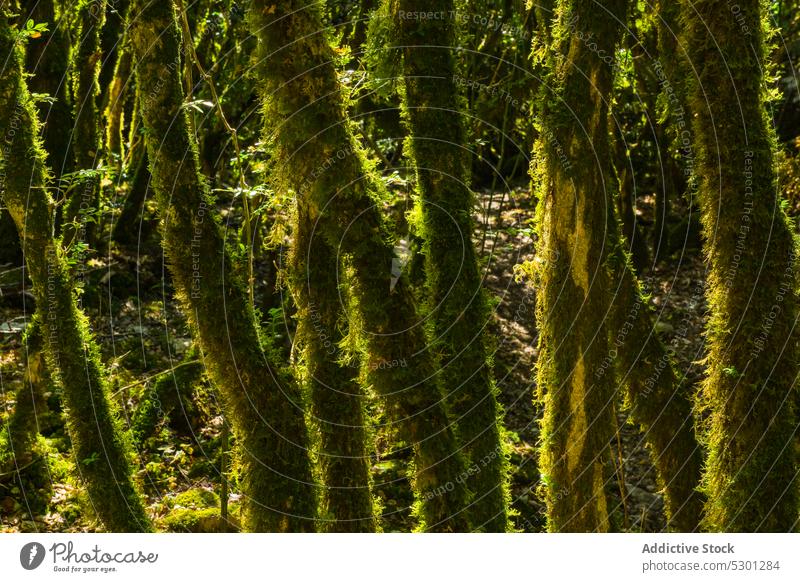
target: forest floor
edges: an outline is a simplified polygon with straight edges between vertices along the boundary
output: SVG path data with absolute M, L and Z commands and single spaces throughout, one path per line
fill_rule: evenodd
M 173 531 L 223 531 L 231 528 L 219 518 L 220 466 L 226 462 L 223 423 L 214 391 L 201 374 L 191 372 L 202 364 L 191 348 L 190 334 L 169 289 L 161 282 L 166 275 L 160 253 L 148 257 L 116 251 L 109 256 L 94 258 L 88 276 L 103 292 L 84 298 L 112 380 L 112 390 L 127 423 L 138 427 L 133 443 L 137 454 L 137 470 L 149 510 L 161 528 Z M 540 497 L 536 450 L 540 409 L 535 400 L 535 365 L 537 354 L 533 291 L 530 283 L 516 277 L 515 266 L 533 259 L 533 208 L 529 192 L 518 188 L 504 196 L 483 194 L 478 219 L 487 234 L 479 233 L 476 242 L 484 258 L 487 286 L 495 312 L 491 323 L 495 377 L 511 446 L 511 477 L 515 527 L 522 531 L 542 531 L 545 509 Z M 48 403 L 37 411 L 40 435 L 36 455 L 0 452 L 0 514 L 2 531 L 93 531 L 97 526 L 75 476 L 55 388 L 45 394 Z M 647 279 L 658 318 L 656 328 L 675 353 L 678 368 L 690 386 L 696 386 L 703 372 L 696 363 L 703 358 L 704 265 L 696 250 L 654 270 Z M 629 531 L 658 531 L 664 528 L 663 506 L 639 428 L 618 407 L 619 439 L 613 446 L 614 456 L 623 461 L 607 485 L 619 529 Z M 26 360 L 21 337 L 33 300 L 23 293 L 0 295 L 0 426 L 10 417 L 23 381 Z M 378 434 L 373 470 L 376 496 L 383 500 L 383 531 L 407 531 L 415 525 L 410 509 L 412 498 L 406 475 L 407 457 L 394 451 L 385 435 Z M 136 415 L 142 400 L 155 400 L 158 414 L 149 420 Z M 230 521 L 235 528 L 238 495 L 229 493 Z M 20 479 L 14 470 L 14 458 L 21 468 Z

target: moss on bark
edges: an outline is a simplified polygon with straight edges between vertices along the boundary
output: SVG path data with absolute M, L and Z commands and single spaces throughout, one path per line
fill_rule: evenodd
M 531 172 L 538 189 L 537 225 L 539 237 L 533 275 L 537 289 L 537 322 L 540 332 L 537 371 L 538 389 L 544 404 L 540 466 L 547 504 L 548 528 L 552 531 L 608 531 L 611 527 L 605 492 L 606 468 L 613 424 L 614 380 L 608 375 L 597 373 L 609 351 L 606 319 L 610 305 L 608 232 L 617 226 L 610 219 L 615 197 L 611 188 L 607 114 L 614 73 L 603 56 L 613 55 L 620 33 L 620 22 L 624 20 L 626 1 L 612 0 L 597 3 L 592 0 L 563 0 L 556 5 L 557 17 L 552 30 L 552 50 L 538 104 L 540 131 Z
M 798 426 L 794 398 L 798 361 L 795 328 L 798 314 L 796 291 L 796 242 L 779 198 L 775 170 L 775 138 L 765 104 L 764 4 L 758 0 L 737 0 L 735 6 L 724 0 L 700 0 L 682 3 L 682 18 L 685 25 L 684 45 L 695 76 L 689 78 L 689 101 L 692 112 L 699 202 L 704 232 L 704 250 L 710 266 L 706 289 L 711 316 L 707 324 L 708 368 L 699 405 L 709 413 L 706 436 L 709 450 L 703 486 L 709 497 L 704 524 L 709 530 L 785 532 L 798 527 L 798 471 L 794 437 Z
M 69 173 L 75 168 L 71 144 L 71 134 L 74 123 L 73 118 L 71 91 L 68 74 L 70 59 L 70 41 L 68 17 L 64 12 L 63 6 L 57 13 L 58 4 L 52 0 L 27 0 L 22 7 L 22 14 L 38 23 L 48 23 L 48 31 L 43 33 L 41 37 L 29 41 L 26 53 L 26 70 L 33 75 L 28 82 L 31 93 L 48 94 L 53 101 L 42 101 L 37 104 L 40 120 L 43 124 L 43 145 L 48 154 L 49 163 L 56 183 L 63 174 Z
M 94 170 L 99 167 L 101 140 L 99 105 L 100 86 L 98 80 L 101 64 L 100 36 L 105 20 L 106 0 L 82 0 L 77 9 L 78 28 L 76 35 L 77 46 L 73 55 L 76 66 L 73 81 L 74 111 L 74 128 L 71 135 L 76 170 Z M 100 200 L 100 179 L 95 171 L 84 176 L 68 198 L 65 214 L 64 240 L 68 243 L 77 241 L 93 244 L 96 233 Z
M 454 421 L 469 468 L 466 482 L 474 497 L 468 510 L 473 528 L 486 531 L 503 532 L 509 527 L 506 454 L 501 436 L 495 390 L 484 334 L 489 315 L 473 242 L 474 226 L 473 212 L 475 201 L 469 186 L 470 164 L 452 51 L 458 44 L 454 19 L 448 17 L 455 9 L 453 0 L 393 0 L 387 14 L 396 24 L 396 45 L 389 58 L 403 58 L 403 112 L 409 135 L 405 149 L 416 169 L 424 253 L 426 258 L 427 293 L 433 324 L 434 349 L 441 369 L 437 377 Z M 428 11 L 448 15 L 445 19 L 420 20 L 400 16 Z
M 703 510 L 703 497 L 698 491 L 702 462 L 702 454 L 695 434 L 691 388 L 678 379 L 671 356 L 656 334 L 649 304 L 642 294 L 628 257 L 620 245 L 616 243 L 612 258 L 615 278 L 611 315 L 609 361 L 616 370 L 618 382 L 625 390 L 626 403 L 630 408 L 634 420 L 641 425 L 656 470 L 658 481 L 664 497 L 666 516 L 670 530 L 685 532 L 698 530 Z M 599 373 L 612 373 L 610 369 L 603 367 Z
M 131 44 L 135 60 L 137 85 L 151 174 L 162 225 L 162 242 L 180 303 L 191 324 L 206 361 L 209 374 L 224 397 L 226 411 L 241 446 L 240 464 L 245 498 L 243 528 L 252 531 L 313 531 L 316 514 L 316 488 L 311 472 L 303 405 L 296 383 L 276 362 L 269 338 L 261 335 L 243 282 L 236 276 L 208 187 L 199 170 L 197 145 L 190 131 L 182 96 L 180 36 L 172 3 L 135 0 L 129 11 Z
M 0 120 L 2 179 L 2 194 L 20 233 L 27 266 L 42 321 L 45 352 L 52 378 L 62 386 L 76 465 L 85 484 L 93 507 L 107 529 L 111 531 L 145 531 L 150 529 L 150 524 L 132 481 L 127 449 L 108 390 L 106 374 L 99 357 L 98 348 L 91 336 L 86 316 L 77 307 L 66 258 L 59 242 L 52 237 L 53 224 L 50 199 L 45 190 L 48 180 L 44 152 L 39 141 L 39 126 L 35 109 L 23 77 L 21 39 L 9 25 L 7 13 L 0 20 L 0 54 L 7 55 L 7 63 L 0 77 L 0 109 L 7 112 Z
M 249 15 L 252 33 L 259 39 L 255 66 L 264 102 L 264 114 L 281 181 L 298 196 L 298 211 L 304 214 L 349 275 L 351 307 L 348 311 L 350 330 L 360 340 L 368 381 L 384 399 L 390 419 L 399 426 L 401 438 L 415 450 L 415 483 L 421 528 L 434 531 L 461 531 L 470 529 L 466 511 L 469 495 L 464 483 L 466 468 L 436 385 L 433 364 L 408 286 L 402 275 L 392 289 L 393 243 L 378 207 L 383 186 L 367 164 L 345 112 L 345 101 L 335 68 L 335 55 L 322 24 L 319 4 L 305 0 L 286 1 L 277 4 L 264 0 L 253 1 Z
M 323 528 L 328 531 L 345 532 L 369 532 L 377 530 L 377 521 L 371 492 L 369 432 L 364 408 L 366 393 L 360 382 L 358 362 L 344 353 L 342 346 L 345 340 L 346 323 L 342 319 L 342 304 L 339 295 L 345 292 L 340 282 L 336 256 L 320 236 L 315 236 L 314 227 L 306 212 L 298 211 L 296 220 L 291 261 L 292 285 L 297 306 L 298 329 L 295 335 L 296 345 L 301 347 L 304 379 L 311 394 L 312 414 L 318 433 L 318 458 L 324 487 L 320 515 Z

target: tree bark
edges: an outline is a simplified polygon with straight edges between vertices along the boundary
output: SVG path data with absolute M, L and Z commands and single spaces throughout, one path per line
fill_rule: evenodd
M 608 332 L 605 320 L 610 310 L 608 233 L 617 227 L 611 218 L 614 198 L 609 172 L 611 168 L 607 126 L 608 98 L 612 91 L 613 69 L 602 57 L 613 54 L 620 36 L 620 22 L 624 22 L 626 1 L 560 0 L 557 9 L 558 19 L 552 28 L 552 50 L 538 104 L 542 129 L 534 154 L 532 174 L 539 189 L 537 256 L 532 269 L 537 290 L 537 323 L 540 332 L 537 371 L 538 389 L 544 405 L 540 462 L 547 505 L 548 527 L 550 531 L 609 531 L 611 525 L 605 492 L 607 462 L 613 430 L 614 382 L 610 375 L 598 374 L 609 351 Z
M 407 283 L 401 275 L 392 288 L 393 243 L 378 206 L 383 185 L 368 167 L 345 112 L 343 93 L 334 64 L 337 58 L 325 35 L 319 4 L 308 0 L 292 0 L 279 3 L 257 0 L 252 3 L 249 15 L 252 32 L 259 40 L 256 56 L 256 73 L 260 81 L 268 137 L 273 148 L 280 180 L 298 196 L 298 213 L 316 229 L 316 233 L 330 249 L 330 255 L 338 259 L 350 285 L 349 325 L 362 345 L 368 381 L 384 399 L 392 422 L 398 424 L 401 438 L 415 450 L 415 480 L 421 528 L 433 531 L 464 531 L 470 529 L 466 512 L 468 493 L 464 483 L 466 468 L 436 386 L 433 364 Z
M 454 19 L 418 20 L 399 16 L 428 11 L 449 15 L 455 8 L 452 0 L 397 0 L 391 3 L 391 17 L 396 21 L 398 53 L 402 56 L 404 81 L 403 110 L 409 133 L 408 145 L 405 149 L 415 165 L 421 215 L 421 228 L 427 265 L 427 292 L 433 324 L 432 332 L 440 370 L 438 378 L 469 466 L 466 484 L 475 497 L 467 510 L 474 529 L 504 533 L 508 527 L 507 463 L 498 418 L 499 411 L 495 396 L 496 391 L 484 336 L 490 315 L 485 296 L 473 241 L 475 200 L 469 185 L 470 162 L 452 52 L 457 42 Z
M 23 77 L 21 40 L 10 27 L 7 12 L 0 18 L 0 54 L 7 55 L 8 60 L 0 78 L 0 110 L 7 112 L 0 120 L 0 134 L 2 138 L 2 194 L 19 232 L 43 327 L 45 352 L 52 377 L 62 388 L 67 409 L 68 427 L 78 471 L 87 488 L 91 502 L 98 516 L 108 530 L 124 532 L 150 530 L 150 523 L 132 480 L 127 448 L 108 390 L 107 379 L 85 315 L 77 306 L 66 258 L 58 240 L 53 239 L 52 203 L 45 189 L 48 178 L 44 152 L 39 141 L 39 125 L 35 109 Z
M 759 531 L 786 532 L 798 527 L 798 481 L 796 447 L 797 418 L 793 403 L 798 362 L 797 347 L 796 246 L 792 229 L 781 207 L 775 171 L 775 138 L 765 106 L 763 4 L 758 0 L 737 0 L 734 10 L 725 0 L 700 0 L 682 3 L 682 19 L 686 24 L 684 41 L 693 70 L 689 92 L 699 188 L 698 196 L 704 231 L 704 249 L 710 265 L 706 291 L 711 315 L 707 324 L 708 368 L 700 404 L 710 414 L 706 435 L 709 451 L 703 485 L 709 496 L 705 525 L 710 530 L 746 532 Z
M 227 248 L 206 182 L 200 174 L 196 143 L 191 133 L 183 100 L 180 36 L 173 3 L 136 0 L 131 4 L 129 33 L 135 61 L 139 98 L 152 180 L 162 224 L 162 240 L 177 294 L 208 365 L 210 376 L 223 394 L 227 413 L 242 451 L 240 460 L 244 501 L 243 528 L 252 531 L 314 531 L 316 514 L 316 486 L 312 477 L 302 401 L 296 383 L 277 363 L 269 337 L 261 337 L 244 283 L 234 275 L 231 255 Z

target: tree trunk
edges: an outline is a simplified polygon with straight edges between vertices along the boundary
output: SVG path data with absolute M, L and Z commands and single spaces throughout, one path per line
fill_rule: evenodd
M 325 488 L 320 511 L 324 530 L 340 532 L 372 532 L 377 528 L 371 491 L 370 467 L 367 420 L 364 413 L 365 392 L 359 382 L 358 361 L 344 353 L 341 346 L 345 338 L 340 294 L 344 294 L 346 285 L 338 280 L 337 258 L 323 239 L 314 232 L 314 224 L 308 220 L 308 212 L 298 212 L 291 261 L 292 285 L 298 309 L 298 327 L 294 340 L 302 349 L 303 372 L 312 397 L 312 415 L 319 429 L 319 464 Z
M 153 186 L 162 223 L 162 239 L 179 300 L 195 332 L 196 340 L 205 356 L 210 376 L 225 397 L 226 411 L 242 449 L 240 462 L 245 502 L 243 525 L 249 531 L 313 531 L 316 514 L 316 497 L 308 453 L 309 443 L 304 421 L 303 403 L 294 380 L 273 363 L 276 359 L 269 337 L 261 337 L 244 283 L 233 274 L 233 265 L 206 183 L 199 171 L 196 143 L 190 131 L 182 97 L 180 36 L 172 3 L 137 0 L 131 4 L 129 35 L 136 64 L 138 91 Z
M 44 347 L 52 377 L 62 388 L 68 412 L 68 429 L 72 442 L 76 466 L 86 485 L 92 505 L 107 529 L 111 531 L 147 531 L 151 526 L 132 482 L 126 447 L 108 390 L 106 376 L 85 315 L 77 307 L 67 261 L 59 242 L 52 237 L 51 201 L 46 192 L 47 173 L 44 153 L 38 139 L 39 126 L 34 107 L 23 77 L 21 46 L 4 13 L 0 27 L 0 54 L 7 55 L 8 60 L 0 79 L 0 110 L 7 112 L 0 120 L 0 135 L 4 136 L 2 147 L 2 194 L 20 233 L 27 266 L 43 325 Z
M 256 69 L 264 102 L 264 114 L 281 181 L 298 195 L 298 211 L 330 249 L 329 255 L 338 258 L 350 284 L 351 309 L 347 309 L 350 329 L 358 334 L 369 382 L 385 400 L 392 422 L 398 424 L 402 439 L 415 450 L 415 485 L 422 528 L 434 531 L 462 531 L 470 529 L 466 514 L 468 495 L 464 482 L 466 469 L 435 383 L 434 369 L 409 288 L 401 275 L 392 287 L 393 244 L 377 205 L 383 188 L 378 178 L 369 170 L 346 115 L 343 94 L 334 65 L 337 57 L 327 40 L 318 3 L 307 0 L 292 0 L 279 3 L 257 0 L 252 3 L 249 15 L 252 33 L 259 38 Z
M 409 129 L 408 152 L 415 165 L 420 198 L 424 254 L 427 259 L 427 286 L 435 347 L 441 369 L 438 378 L 454 421 L 469 468 L 466 484 L 475 497 L 468 510 L 473 529 L 504 533 L 508 527 L 508 500 L 506 458 L 499 425 L 495 388 L 484 337 L 490 314 L 484 293 L 473 241 L 475 200 L 469 186 L 470 162 L 455 76 L 455 65 L 452 50 L 457 42 L 453 19 L 419 20 L 399 17 L 401 13 L 410 14 L 428 11 L 447 14 L 455 10 L 453 0 L 398 0 L 391 3 L 391 16 L 397 24 L 397 43 L 403 63 L 404 88 L 403 97 L 404 117 Z
M 53 0 L 27 0 L 23 7 L 23 14 L 37 23 L 48 22 L 48 32 L 43 33 L 41 38 L 29 40 L 26 58 L 26 70 L 33 75 L 29 82 L 30 92 L 49 95 L 54 101 L 37 103 L 39 118 L 43 125 L 43 144 L 48 155 L 48 161 L 57 184 L 62 174 L 73 172 L 74 162 L 71 144 L 73 121 L 71 90 L 68 76 L 70 55 L 69 20 L 62 7 L 57 15 L 56 4 Z
M 703 509 L 703 496 L 697 491 L 702 465 L 702 454 L 694 431 L 693 406 L 689 386 L 683 385 L 677 377 L 671 356 L 656 334 L 650 309 L 621 245 L 616 243 L 613 258 L 614 273 L 613 298 L 611 316 L 609 361 L 614 363 L 619 384 L 625 387 L 626 400 L 635 421 L 642 426 L 663 495 L 668 526 L 673 531 L 690 532 L 698 529 Z M 604 366 L 597 372 L 602 375 L 608 372 Z
M 601 56 L 614 54 L 625 12 L 625 0 L 606 0 L 599 9 L 593 0 L 561 0 L 558 9 L 558 19 L 553 28 L 553 50 L 539 100 L 541 130 L 531 171 L 539 190 L 537 259 L 533 265 L 537 291 L 537 324 L 540 329 L 537 384 L 544 403 L 540 464 L 547 502 L 548 528 L 552 531 L 608 531 L 611 527 L 605 493 L 606 469 L 613 424 L 614 382 L 610 375 L 597 374 L 609 352 L 608 333 L 605 322 L 610 305 L 607 234 L 617 225 L 610 220 L 614 197 L 609 176 L 611 158 L 608 145 L 607 104 L 612 88 L 613 70 Z
M 99 108 L 99 97 L 100 89 L 98 80 L 101 64 L 100 37 L 105 20 L 106 0 L 83 0 L 78 7 L 79 26 L 76 39 L 77 45 L 74 56 L 76 67 L 73 92 L 75 125 L 72 135 L 72 145 L 76 170 L 96 170 L 99 166 L 101 140 Z M 64 237 L 66 243 L 81 242 L 93 245 L 99 221 L 100 191 L 100 178 L 94 173 L 81 178 L 80 182 L 69 197 L 66 205 Z
M 745 532 L 760 531 L 785 532 L 797 528 L 798 504 L 797 462 L 794 436 L 798 425 L 793 403 L 798 362 L 794 328 L 798 316 L 795 273 L 796 249 L 791 227 L 782 209 L 775 172 L 775 138 L 765 106 L 763 5 L 759 0 L 738 0 L 734 10 L 725 0 L 700 0 L 682 5 L 682 18 L 686 25 L 684 42 L 695 77 L 690 78 L 689 95 L 697 158 L 698 196 L 705 236 L 704 245 L 710 268 L 706 291 L 711 315 L 707 324 L 708 368 L 701 403 L 709 413 L 707 438 L 709 450 L 704 485 L 709 497 L 705 525 L 712 530 Z

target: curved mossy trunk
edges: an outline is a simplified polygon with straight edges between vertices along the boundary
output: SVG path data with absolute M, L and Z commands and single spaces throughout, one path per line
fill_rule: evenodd
M 162 240 L 178 296 L 206 360 L 209 374 L 224 397 L 227 413 L 242 449 L 240 461 L 244 502 L 243 528 L 252 531 L 313 531 L 316 514 L 316 486 L 312 479 L 302 401 L 294 380 L 273 363 L 273 349 L 267 336 L 262 338 L 244 284 L 234 275 L 232 261 L 205 181 L 199 172 L 197 145 L 191 133 L 182 99 L 180 36 L 172 3 L 137 0 L 131 3 L 129 32 L 135 63 L 139 98 L 152 180 L 162 224 Z
M 99 105 L 100 86 L 98 80 L 101 64 L 100 37 L 105 20 L 106 0 L 82 0 L 77 9 L 77 17 L 79 24 L 76 35 L 76 48 L 73 56 L 76 66 L 73 83 L 74 109 L 74 129 L 71 136 L 76 170 L 80 171 L 95 170 L 99 167 L 101 140 Z M 100 178 L 93 172 L 82 178 L 69 196 L 66 204 L 64 236 L 65 243 L 82 242 L 93 245 L 99 220 L 100 190 Z
M 337 280 L 340 275 L 335 254 L 320 236 L 315 236 L 314 227 L 306 212 L 298 211 L 295 225 L 291 264 L 293 295 L 297 304 L 298 329 L 295 335 L 295 344 L 301 348 L 304 380 L 310 388 L 313 416 L 318 432 L 318 460 L 324 486 L 320 514 L 323 530 L 339 532 L 371 532 L 377 529 L 371 486 L 367 419 L 364 412 L 366 394 L 359 382 L 358 364 L 343 353 L 341 346 L 345 338 L 340 293 L 344 294 L 344 283 Z
M 20 233 L 26 261 L 43 327 L 44 347 L 51 376 L 62 387 L 76 466 L 87 488 L 92 505 L 105 526 L 110 531 L 145 531 L 150 529 L 150 524 L 132 481 L 127 449 L 109 394 L 105 372 L 99 358 L 98 348 L 91 336 L 86 316 L 77 307 L 67 261 L 59 241 L 52 238 L 51 201 L 46 192 L 47 175 L 45 156 L 38 138 L 39 126 L 35 109 L 23 77 L 21 42 L 9 25 L 7 14 L 0 17 L 0 54 L 7 55 L 7 62 L 0 77 L 0 110 L 7 112 L 0 120 L 2 179 L 2 194 Z
M 631 256 L 632 263 L 638 273 L 642 273 L 650 267 L 649 252 L 646 241 L 635 214 L 636 194 L 634 175 L 634 170 L 623 136 L 617 127 L 614 132 L 613 148 L 614 154 L 614 167 L 619 187 L 617 204 L 624 240 L 627 244 L 626 250 Z
M 625 388 L 625 397 L 634 420 L 641 425 L 656 471 L 659 485 L 663 495 L 668 526 L 673 531 L 690 532 L 698 529 L 703 510 L 703 496 L 698 492 L 702 463 L 702 455 L 694 430 L 693 402 L 689 392 L 690 388 L 678 379 L 671 356 L 656 334 L 649 304 L 643 296 L 626 254 L 619 244 L 615 244 L 612 260 L 613 270 L 611 325 L 609 323 L 610 343 L 608 363 L 614 365 L 619 383 Z M 604 366 L 597 373 L 601 375 L 612 372 Z
M 704 524 L 710 530 L 785 532 L 798 527 L 798 471 L 794 437 L 797 427 L 794 395 L 798 361 L 794 328 L 798 314 L 796 292 L 796 246 L 792 230 L 781 206 L 775 171 L 775 139 L 765 105 L 763 5 L 759 0 L 737 0 L 736 11 L 724 0 L 699 0 L 682 4 L 686 46 L 695 76 L 689 79 L 700 206 L 705 238 L 704 249 L 710 266 L 706 292 L 711 315 L 707 324 L 708 368 L 700 404 L 709 412 L 707 440 L 709 452 L 703 484 L 709 498 Z
M 73 122 L 71 91 L 68 74 L 70 59 L 70 43 L 68 18 L 62 6 L 56 13 L 57 3 L 52 0 L 27 0 L 22 7 L 22 13 L 37 23 L 48 23 L 48 30 L 39 38 L 30 40 L 26 52 L 26 70 L 33 75 L 28 83 L 31 93 L 48 94 L 53 101 L 44 101 L 37 103 L 39 118 L 43 125 L 43 144 L 48 156 L 48 165 L 52 168 L 56 184 L 62 175 L 73 171 L 74 163 L 71 145 Z
M 329 255 L 338 258 L 350 284 L 349 294 L 353 308 L 348 310 L 350 328 L 357 330 L 369 382 L 385 400 L 389 417 L 398 425 L 401 438 L 415 450 L 415 484 L 421 528 L 433 531 L 462 531 L 470 529 L 467 517 L 468 493 L 465 486 L 466 468 L 437 389 L 433 364 L 406 279 L 401 275 L 392 287 L 393 244 L 378 206 L 383 186 L 367 164 L 346 115 L 343 93 L 334 64 L 336 58 L 322 23 L 319 3 L 303 0 L 274 3 L 264 0 L 252 1 L 249 17 L 252 32 L 259 40 L 256 63 L 269 139 L 273 146 L 280 179 L 298 195 L 298 211 L 315 229 L 314 235 L 330 248 Z
M 401 14 L 432 12 L 449 15 L 455 8 L 452 0 L 392 0 L 389 14 L 396 21 L 396 46 L 390 58 L 403 58 L 403 113 L 409 132 L 405 152 L 411 157 L 416 170 L 421 216 L 421 231 L 426 259 L 427 294 L 433 323 L 434 351 L 438 354 L 440 370 L 437 376 L 469 466 L 466 484 L 474 496 L 468 510 L 473 529 L 503 533 L 508 527 L 507 463 L 498 420 L 498 408 L 484 334 L 490 315 L 484 293 L 473 241 L 475 199 L 469 187 L 470 156 L 467 146 L 452 51 L 457 45 L 454 19 L 425 19 L 401 18 Z
M 132 57 L 130 49 L 124 44 L 117 49 L 117 61 L 114 68 L 114 75 L 109 84 L 107 98 L 107 103 L 104 110 L 104 115 L 106 119 L 106 156 L 117 155 L 121 166 L 125 156 L 124 130 L 125 126 L 125 110 L 126 98 L 131 87 L 132 71 Z
M 540 332 L 537 379 L 544 406 L 540 463 L 547 505 L 549 531 L 608 531 L 611 527 L 605 492 L 606 469 L 613 424 L 615 384 L 611 375 L 597 375 L 609 351 L 608 333 L 605 321 L 610 305 L 608 232 L 617 225 L 610 219 L 615 196 L 609 179 L 610 159 L 607 122 L 608 100 L 612 88 L 613 70 L 601 56 L 614 54 L 625 12 L 625 0 L 606 0 L 600 9 L 593 0 L 561 0 L 557 6 L 557 19 L 552 28 L 553 44 L 539 98 L 540 136 L 534 153 L 533 178 L 539 187 L 537 215 L 538 240 L 534 274 L 537 290 L 537 324 Z M 593 50 L 585 40 L 591 37 Z
M 120 213 L 112 232 L 112 239 L 119 244 L 129 246 L 141 243 L 142 226 L 145 219 L 143 214 L 151 176 L 148 166 L 148 160 L 145 143 L 140 141 L 134 144 L 129 167 L 133 170 L 128 185 L 128 191 L 125 196 Z

